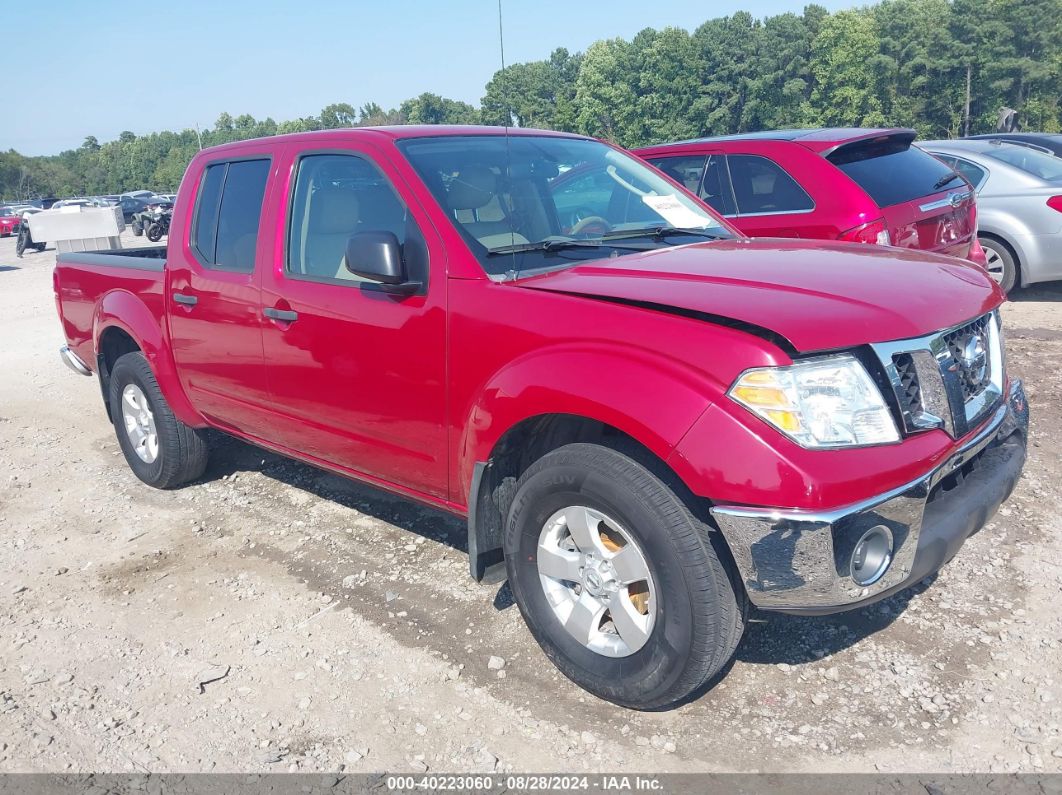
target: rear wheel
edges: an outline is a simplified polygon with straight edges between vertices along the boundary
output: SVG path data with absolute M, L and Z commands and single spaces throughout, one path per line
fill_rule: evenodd
M 986 259 L 986 267 L 990 276 L 996 281 L 1005 292 L 1009 293 L 1016 286 L 1018 269 L 1016 257 L 1010 247 L 1001 241 L 994 238 L 981 236 L 979 241 L 985 253 Z
M 743 632 L 746 603 L 742 588 L 734 582 L 707 526 L 692 515 L 684 502 L 650 470 L 622 452 L 592 444 L 571 444 L 547 454 L 524 473 L 517 485 L 506 528 L 505 550 L 510 586 L 530 630 L 547 655 L 567 677 L 590 692 L 606 700 L 637 709 L 660 709 L 677 705 L 702 689 L 731 659 Z
M 110 375 L 109 406 L 119 443 L 128 464 L 139 479 L 157 488 L 170 488 L 181 485 L 200 476 L 206 468 L 208 449 L 201 432 L 182 423 L 172 413 L 144 356 L 140 353 L 129 353 L 120 357 L 114 365 Z

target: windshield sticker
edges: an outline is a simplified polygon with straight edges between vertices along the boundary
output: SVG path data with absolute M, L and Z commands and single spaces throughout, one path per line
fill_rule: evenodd
M 704 216 L 685 206 L 673 195 L 645 195 L 641 197 L 643 202 L 662 217 L 671 226 L 679 228 L 704 228 L 709 225 L 708 220 Z

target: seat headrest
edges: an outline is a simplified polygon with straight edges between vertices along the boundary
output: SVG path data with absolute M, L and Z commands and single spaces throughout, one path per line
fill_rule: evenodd
M 321 188 L 311 193 L 309 219 L 310 231 L 322 234 L 352 234 L 359 223 L 359 203 L 356 191 L 346 188 L 329 186 Z
M 497 192 L 497 177 L 490 168 L 480 165 L 473 165 L 461 169 L 457 176 L 451 181 L 448 190 L 447 198 L 450 208 L 454 210 L 473 210 L 481 208 L 488 204 Z

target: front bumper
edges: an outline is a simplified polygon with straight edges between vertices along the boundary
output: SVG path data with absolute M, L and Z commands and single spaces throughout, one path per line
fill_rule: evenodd
M 993 413 L 989 421 L 946 462 L 914 481 L 875 498 L 831 511 L 821 512 L 719 505 L 710 509 L 729 546 L 751 601 L 760 609 L 807 614 L 829 614 L 869 604 L 908 587 L 938 570 L 953 557 L 965 540 L 983 526 L 1012 492 L 1024 466 L 1029 415 L 1022 382 L 1013 380 L 1005 402 Z M 863 588 L 849 575 L 854 544 L 866 531 L 881 524 L 891 532 L 894 542 L 892 563 L 879 580 Z

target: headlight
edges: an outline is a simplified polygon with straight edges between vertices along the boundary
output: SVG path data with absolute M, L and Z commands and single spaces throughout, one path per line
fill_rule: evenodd
M 899 441 L 899 435 L 892 416 L 879 390 L 861 363 L 850 354 L 839 354 L 800 361 L 790 366 L 757 368 L 744 372 L 729 390 L 728 395 L 802 446 L 808 448 L 828 448 L 873 445 Z

